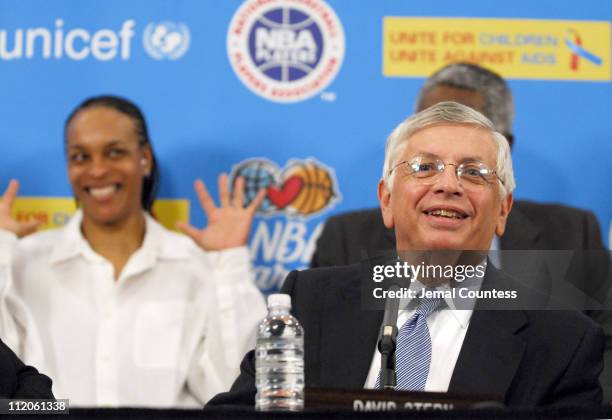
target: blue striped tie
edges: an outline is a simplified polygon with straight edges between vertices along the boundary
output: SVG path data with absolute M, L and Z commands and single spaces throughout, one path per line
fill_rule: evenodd
M 397 381 L 396 390 L 416 391 L 420 391 L 424 390 L 428 375 L 431 358 L 432 345 L 429 331 L 426 320 L 429 315 L 437 308 L 441 301 L 441 298 L 425 298 L 420 300 L 420 303 L 412 317 L 403 324 L 398 333 L 397 339 L 396 362 L 396 369 Z M 380 373 L 376 382 L 375 388 L 380 388 Z

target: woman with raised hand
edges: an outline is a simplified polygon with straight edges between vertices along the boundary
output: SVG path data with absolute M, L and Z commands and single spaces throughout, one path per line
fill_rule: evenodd
M 56 398 L 70 398 L 71 404 L 81 406 L 200 406 L 217 393 L 228 389 L 237 374 L 241 357 L 254 343 L 256 325 L 265 314 L 263 298 L 253 282 L 246 243 L 255 211 L 263 199 L 263 190 L 248 207 L 243 207 L 242 180 L 237 180 L 236 194 L 231 198 L 226 174 L 219 177 L 220 207 L 216 206 L 202 181 L 196 181 L 195 188 L 209 224 L 202 230 L 183 223 L 178 226 L 188 237 L 167 230 L 158 223 L 151 213 L 159 177 L 158 168 L 142 113 L 134 104 L 120 97 L 102 96 L 88 99 L 78 106 L 66 120 L 65 145 L 69 178 L 79 209 L 66 226 L 16 239 L 36 227 L 32 224 L 21 224 L 11 218 L 10 209 L 18 189 L 18 182 L 11 181 L 0 206 L 0 247 L 9 258 L 0 258 L 6 280 L 7 295 L 21 301 L 9 308 L 16 322 L 0 324 L 3 336 L 18 337 L 27 362 L 28 354 L 44 357 L 41 370 L 53 379 Z

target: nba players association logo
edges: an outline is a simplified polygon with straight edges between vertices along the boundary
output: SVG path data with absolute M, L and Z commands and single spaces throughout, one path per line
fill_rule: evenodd
M 246 0 L 235 13 L 228 29 L 227 44 L 229 61 L 240 80 L 252 91 L 265 98 L 277 102 L 295 102 L 304 100 L 315 95 L 331 83 L 340 69 L 344 55 L 345 44 L 342 25 L 333 10 L 322 0 L 272 0 L 263 2 L 259 0 Z
M 233 187 L 236 177 L 240 176 L 245 179 L 244 195 L 246 206 L 254 199 L 260 189 L 265 188 L 267 193 L 263 202 L 257 211 L 259 214 L 268 216 L 283 213 L 290 216 L 296 216 L 309 217 L 320 213 L 333 205 L 341 199 L 333 171 L 314 159 L 292 160 L 282 170 L 274 163 L 264 158 L 255 158 L 246 160 L 234 166 L 231 175 L 231 183 Z

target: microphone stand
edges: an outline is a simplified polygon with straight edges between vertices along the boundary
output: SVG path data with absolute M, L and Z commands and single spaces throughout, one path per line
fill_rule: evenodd
M 385 309 L 378 345 L 378 349 L 381 354 L 381 373 L 380 384 L 382 389 L 395 389 L 396 383 L 395 360 L 396 340 L 398 331 L 397 328 L 397 321 L 399 305 L 399 298 L 391 298 L 387 297 L 385 304 Z M 400 288 L 396 285 L 391 285 L 387 291 L 398 291 Z

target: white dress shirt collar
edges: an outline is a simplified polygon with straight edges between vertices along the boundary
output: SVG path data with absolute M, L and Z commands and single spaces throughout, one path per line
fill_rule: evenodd
M 190 248 L 187 243 L 174 243 L 170 244 L 163 240 L 165 233 L 163 229 L 148 213 L 144 213 L 146 225 L 145 230 L 145 235 L 142 246 L 137 250 L 133 257 L 138 259 L 140 264 L 138 264 L 143 271 L 153 266 L 157 259 L 190 259 Z M 75 257 L 80 256 L 89 261 L 106 261 L 103 257 L 96 253 L 82 234 L 81 227 L 83 217 L 82 210 L 78 209 L 61 232 L 59 239 L 53 246 L 50 254 L 49 263 L 54 265 Z

